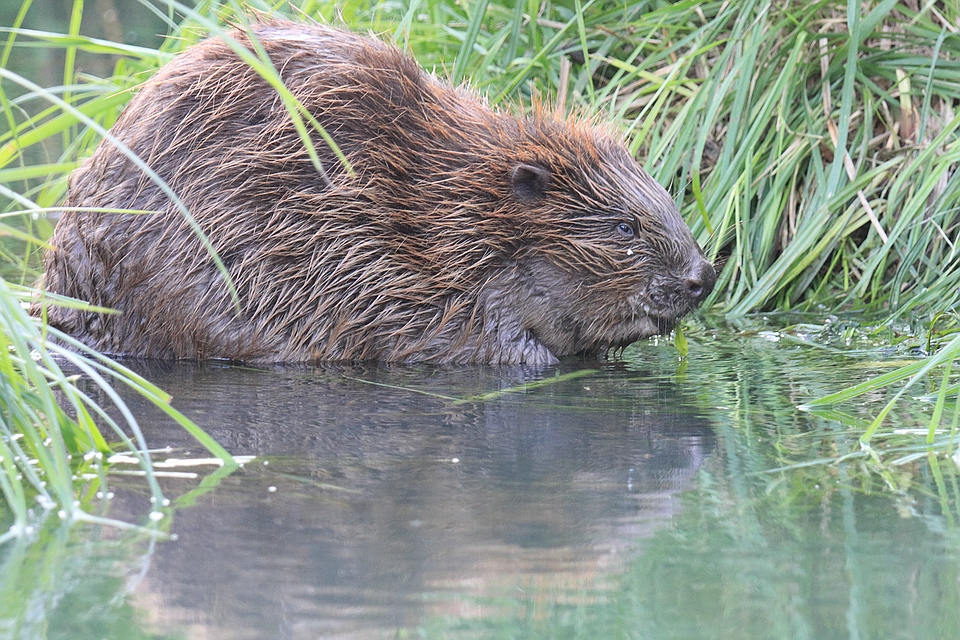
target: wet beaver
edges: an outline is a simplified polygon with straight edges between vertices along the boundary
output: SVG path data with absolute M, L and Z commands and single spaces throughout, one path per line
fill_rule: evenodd
M 352 164 L 348 172 L 319 135 L 313 135 L 324 172 L 318 172 L 277 93 L 221 39 L 205 40 L 174 59 L 140 90 L 111 132 L 148 163 L 188 207 L 222 259 L 240 295 L 238 308 L 214 263 L 188 223 L 161 189 L 108 140 L 71 176 L 67 206 L 153 210 L 156 214 L 63 213 L 45 261 L 45 288 L 122 312 L 106 315 L 50 306 L 50 323 L 103 352 L 150 357 L 285 362 L 352 360 L 452 363 L 549 363 L 574 354 L 598 355 L 666 330 L 710 294 L 716 276 L 667 193 L 612 139 L 588 124 L 539 115 L 521 118 L 493 110 L 471 92 L 441 82 L 393 47 L 372 39 L 321 26 L 270 21 L 251 29 L 289 89 L 330 135 Z M 238 30 L 231 36 L 251 47 L 248 36 Z

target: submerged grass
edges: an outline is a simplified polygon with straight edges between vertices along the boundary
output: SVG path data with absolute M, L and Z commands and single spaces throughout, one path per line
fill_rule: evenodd
M 142 377 L 34 319 L 20 303 L 34 294 L 31 290 L 12 286 L 0 278 L 0 467 L 0 489 L 12 521 L 8 530 L 0 535 L 0 541 L 30 532 L 55 509 L 60 519 L 109 522 L 92 513 L 92 504 L 83 504 L 76 497 L 80 485 L 85 493 L 103 498 L 109 494 L 105 461 L 117 449 L 134 456 L 144 471 L 154 505 L 158 508 L 165 502 L 152 468 L 145 440 L 135 417 L 113 387 L 117 385 L 131 387 L 196 436 L 200 442 L 229 466 L 234 462 L 225 451 L 170 405 L 168 396 Z M 76 382 L 81 376 L 111 401 L 112 413 Z M 111 446 L 100 430 L 102 424 L 110 429 Z M 68 374 L 64 369 L 81 372 Z
M 860 311 L 938 338 L 928 346 L 931 357 L 859 387 L 808 403 L 810 410 L 823 410 L 880 386 L 900 384 L 903 395 L 919 380 L 937 377 L 928 445 L 949 448 L 960 411 L 957 398 L 957 310 L 960 303 L 960 183 L 952 178 L 960 162 L 960 116 L 954 112 L 960 93 L 960 11 L 954 4 L 840 1 L 792 2 L 517 1 L 513 6 L 481 0 L 459 3 L 448 0 L 241 2 L 183 4 L 170 0 L 140 3 L 168 37 L 154 47 L 111 40 L 82 0 L 75 1 L 63 33 L 30 26 L 39 7 L 25 0 L 15 14 L 5 18 L 0 66 L 0 258 L 6 280 L 29 285 L 39 276 L 37 256 L 50 229 L 45 215 L 63 199 L 68 174 L 105 134 L 138 86 L 177 51 L 206 35 L 262 14 L 321 20 L 361 32 L 374 31 L 410 50 L 424 66 L 457 82 L 467 79 L 496 105 L 523 111 L 538 102 L 601 122 L 622 133 L 649 171 L 675 193 L 687 221 L 722 270 L 709 306 L 732 317 L 759 310 Z M 59 370 L 43 327 L 18 307 L 27 291 L 3 287 L 5 371 L 11 376 L 0 400 L 5 412 L 2 490 L 19 523 L 25 522 L 29 491 L 62 505 L 71 505 L 69 452 L 105 450 L 91 416 L 98 414 Z M 18 64 L 39 50 L 63 59 L 62 85 L 34 83 Z M 104 372 L 162 401 L 159 391 L 93 355 L 72 356 L 83 371 Z M 44 488 L 23 463 L 31 458 L 63 477 L 63 484 Z M 292 101 L 284 99 L 305 141 L 317 124 Z M 248 59 L 286 97 L 274 70 L 257 51 Z M 865 452 L 899 395 L 863 431 Z M 59 409 L 52 392 L 65 393 L 72 415 Z M 78 61 L 101 71 L 77 73 Z M 131 433 L 136 434 L 135 419 L 125 415 Z M 937 436 L 952 421 L 951 437 Z

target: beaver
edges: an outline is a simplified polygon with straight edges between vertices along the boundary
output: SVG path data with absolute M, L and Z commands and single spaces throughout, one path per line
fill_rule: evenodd
M 378 40 L 324 26 L 267 21 L 228 35 L 247 48 L 262 47 L 287 87 L 334 141 L 350 163 L 343 163 L 315 129 L 309 130 L 322 171 L 318 169 L 279 94 L 220 37 L 201 41 L 172 60 L 138 91 L 111 130 L 113 135 L 146 162 L 185 204 L 214 248 L 236 288 L 236 298 L 191 225 L 164 191 L 107 138 L 70 177 L 66 207 L 149 210 L 148 214 L 63 211 L 45 259 L 45 289 L 120 312 L 107 314 L 49 305 L 49 323 L 104 353 L 166 359 L 225 359 L 250 362 L 376 361 L 544 365 L 570 355 L 602 356 L 642 338 L 665 332 L 709 295 L 717 277 L 667 192 L 602 127 L 540 110 L 532 115 L 516 115 L 492 107 L 470 90 L 441 81 L 396 48 Z

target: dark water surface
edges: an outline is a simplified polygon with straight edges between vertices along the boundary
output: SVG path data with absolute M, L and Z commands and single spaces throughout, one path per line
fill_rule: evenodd
M 258 456 L 211 493 L 173 517 L 177 542 L 160 544 L 137 595 L 155 606 L 163 629 L 200 627 L 217 638 L 380 636 L 450 617 L 470 624 L 493 615 L 531 615 L 545 597 L 584 604 L 609 596 L 610 577 L 622 571 L 638 545 L 671 519 L 679 509 L 679 497 L 716 446 L 709 422 L 673 384 L 633 371 L 604 371 L 487 401 L 457 402 L 410 391 L 414 389 L 451 397 L 467 397 L 553 376 L 557 370 L 327 367 L 319 370 L 269 372 L 175 365 L 149 373 L 177 397 L 177 406 L 200 423 L 232 453 Z M 179 430 L 151 430 L 156 445 L 194 446 Z
M 131 363 L 174 396 L 174 405 L 199 423 L 234 455 L 257 456 L 231 475 L 210 476 L 210 467 L 177 467 L 176 472 L 198 472 L 198 478 L 163 477 L 164 492 L 177 506 L 163 522 L 176 540 L 88 525 L 42 531 L 39 542 L 0 546 L 0 637 L 88 640 L 138 638 L 731 638 L 960 638 L 960 557 L 955 460 L 908 460 L 885 479 L 864 459 L 770 471 L 857 449 L 857 430 L 795 409 L 797 404 L 890 367 L 889 355 L 834 355 L 787 341 L 779 334 L 728 329 L 693 332 L 690 358 L 681 363 L 672 344 L 638 344 L 617 364 L 568 363 L 558 369 L 332 367 L 261 371 L 214 365 Z M 148 493 L 140 477 L 112 476 L 108 516 L 147 524 Z M 173 447 L 154 459 L 206 456 L 180 428 L 158 417 L 142 421 L 151 447 Z M 890 417 L 907 427 L 923 426 L 926 410 L 920 405 Z M 878 396 L 850 411 L 869 417 L 883 405 Z M 540 380 L 549 384 L 495 393 Z

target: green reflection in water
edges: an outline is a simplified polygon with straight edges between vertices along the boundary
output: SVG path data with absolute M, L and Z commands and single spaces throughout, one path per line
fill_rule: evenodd
M 144 631 L 141 626 L 147 615 L 132 603 L 131 593 L 148 567 L 153 544 L 141 534 L 120 533 L 112 529 L 86 525 L 68 527 L 50 522 L 34 536 L 10 542 L 0 547 L 0 637 L 14 639 L 48 639 L 52 640 L 176 638 Z
M 481 615 L 466 621 L 447 617 L 434 619 L 424 627 L 427 637 L 470 637 L 479 631 L 482 637 L 553 638 L 730 638 L 836 639 L 847 638 L 955 638 L 960 630 L 960 600 L 957 586 L 960 575 L 955 533 L 945 538 L 931 532 L 924 520 L 891 518 L 888 500 L 881 498 L 856 498 L 842 491 L 833 500 L 817 505 L 806 514 L 772 512 L 758 518 L 706 508 L 719 502 L 715 492 L 702 489 L 686 497 L 684 510 L 671 526 L 646 543 L 640 556 L 607 590 L 564 591 L 555 587 L 527 585 L 499 599 L 485 598 L 471 601 Z

